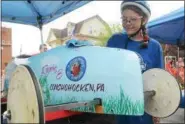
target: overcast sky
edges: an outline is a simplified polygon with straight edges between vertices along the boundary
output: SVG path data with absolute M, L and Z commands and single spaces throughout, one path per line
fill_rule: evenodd
M 88 18 L 97 14 L 104 20 L 108 23 L 112 24 L 113 23 L 120 23 L 120 9 L 119 9 L 121 1 L 93 1 L 78 9 L 62 17 L 61 17 L 54 21 L 44 26 L 43 31 L 44 42 L 46 41 L 48 34 L 50 28 L 53 28 L 62 29 L 66 27 L 67 22 L 72 22 L 76 23 L 80 21 Z M 13 56 L 19 55 L 20 51 L 21 43 L 22 45 L 22 53 L 32 54 L 33 53 L 37 53 L 38 51 L 39 45 L 41 42 L 40 33 L 38 29 L 32 26 L 18 24 L 6 23 L 3 22 L 2 25 L 3 26 L 12 28 L 12 40 L 13 50 L 12 52 Z M 172 11 L 184 6 L 184 1 L 150 1 L 148 2 L 151 8 L 152 14 L 150 21 L 151 20 L 155 19 L 163 15 L 171 12 Z

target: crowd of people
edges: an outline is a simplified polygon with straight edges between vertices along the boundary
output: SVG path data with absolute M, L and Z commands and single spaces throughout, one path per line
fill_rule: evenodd
M 177 60 L 169 56 L 166 60 L 165 69 L 175 77 L 180 84 L 183 89 L 184 87 L 184 59 L 181 57 L 177 58 L 179 59 Z

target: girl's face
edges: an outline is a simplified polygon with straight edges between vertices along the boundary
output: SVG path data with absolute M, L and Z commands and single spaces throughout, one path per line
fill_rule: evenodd
M 122 25 L 125 30 L 126 31 L 128 35 L 130 35 L 138 31 L 141 26 L 142 21 L 143 17 L 139 15 L 139 14 L 134 11 L 130 9 L 125 9 L 122 13 L 122 18 L 121 16 L 122 21 Z M 142 25 L 146 23 L 146 19 L 144 19 L 144 21 Z

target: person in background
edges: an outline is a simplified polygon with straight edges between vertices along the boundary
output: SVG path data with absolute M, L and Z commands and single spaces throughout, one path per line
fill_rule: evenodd
M 130 50 L 136 53 L 140 59 L 141 68 L 142 72 L 144 72 L 149 69 L 156 68 L 160 68 L 164 69 L 163 54 L 162 48 L 159 42 L 154 39 L 149 37 L 146 30 L 146 25 L 151 15 L 151 11 L 149 6 L 146 1 L 124 0 L 121 4 L 121 15 L 122 25 L 125 30 L 125 32 L 117 34 L 115 34 L 111 37 L 110 38 L 107 43 L 107 47 L 117 48 L 126 49 Z M 159 119 L 151 116 L 146 113 L 145 112 L 143 116 L 117 116 L 117 124 L 150 124 L 159 123 Z
M 170 69 L 171 73 L 175 78 L 177 74 L 177 69 L 175 59 L 172 59 L 170 63 L 171 64 L 171 68 Z
M 46 44 L 41 44 L 39 47 L 40 53 L 46 52 L 48 49 Z
M 184 61 L 182 57 L 179 57 L 178 62 L 180 67 L 184 67 Z
M 177 62 L 177 69 L 178 67 L 177 72 L 177 79 L 179 83 L 180 83 L 182 88 L 184 89 L 184 83 L 185 85 L 184 80 L 184 63 L 183 58 L 180 57 Z

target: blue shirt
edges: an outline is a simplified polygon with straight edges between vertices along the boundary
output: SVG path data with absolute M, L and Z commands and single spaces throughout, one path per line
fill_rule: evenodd
M 151 38 L 150 39 L 147 48 L 140 48 L 141 42 L 130 40 L 132 39 L 129 39 L 127 34 L 119 33 L 121 34 L 115 34 L 109 39 L 107 43 L 107 47 L 117 48 L 126 49 L 136 52 L 140 59 L 141 69 L 142 67 L 142 72 L 152 68 L 164 68 L 163 53 L 162 48 L 159 42 Z M 151 116 L 146 113 L 145 112 L 143 116 L 123 116 L 125 115 L 117 116 L 117 118 L 118 124 L 153 124 L 152 116 Z

